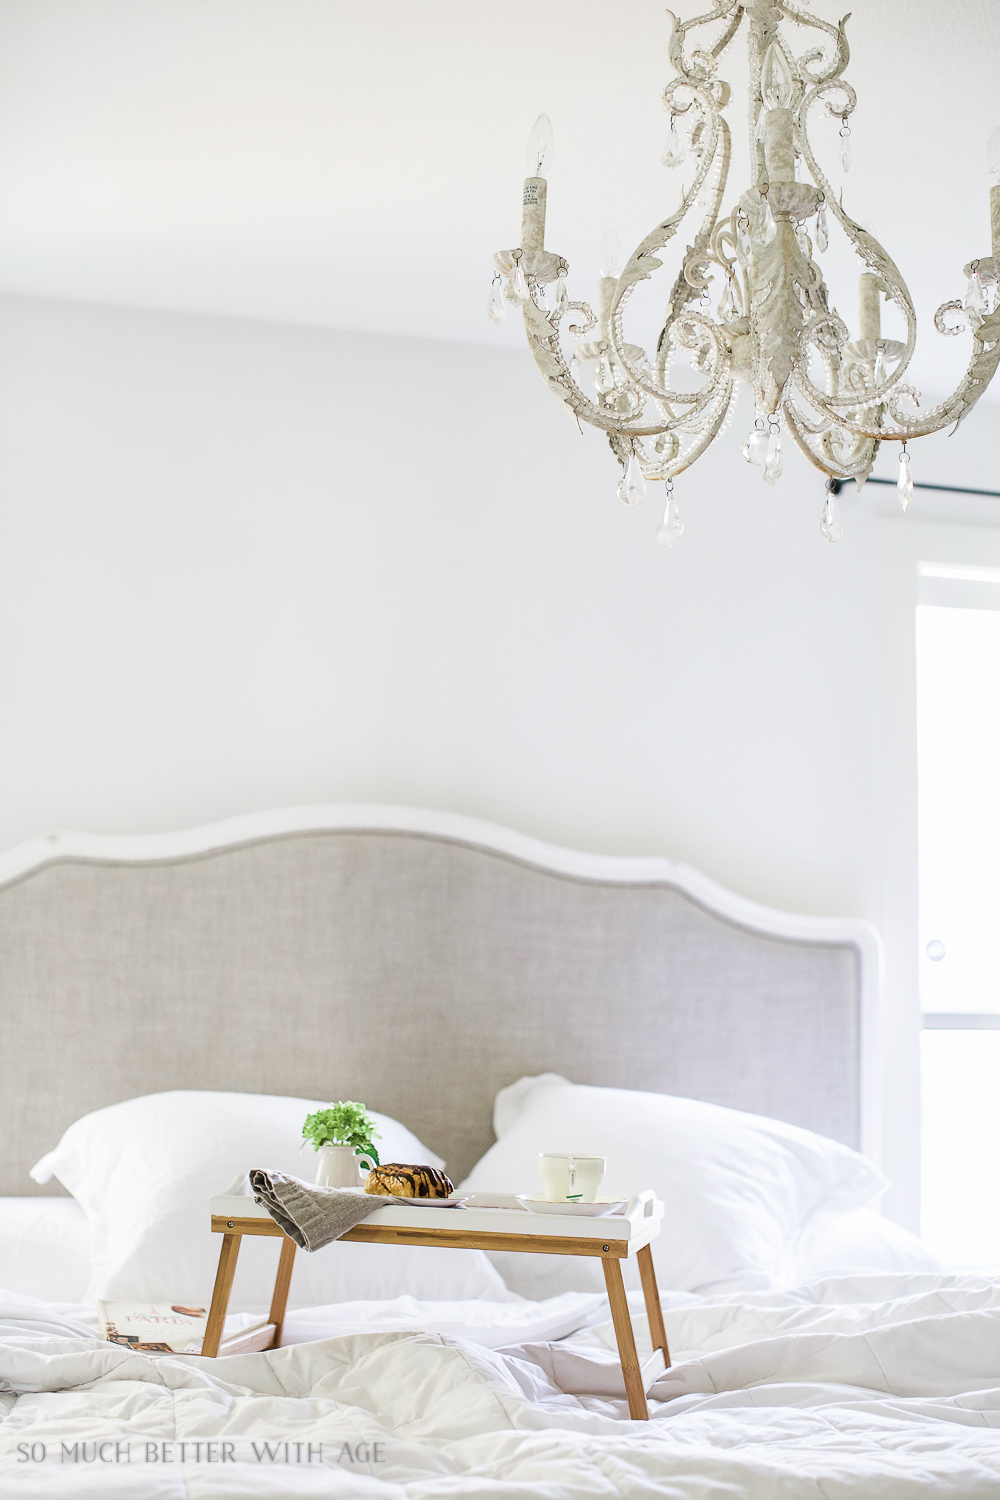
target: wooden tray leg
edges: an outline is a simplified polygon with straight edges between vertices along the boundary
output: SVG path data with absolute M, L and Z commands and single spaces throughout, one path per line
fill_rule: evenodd
M 282 1244 L 270 1311 L 268 1317 L 268 1322 L 274 1325 L 272 1348 L 279 1348 L 297 1245 L 295 1241 L 289 1237 L 285 1237 Z
M 624 1379 L 630 1415 L 632 1419 L 648 1420 L 648 1409 L 620 1264 L 618 1259 L 603 1259 L 605 1278 Z
M 224 1233 L 213 1294 L 202 1347 L 203 1356 L 214 1357 L 218 1355 L 242 1237 L 241 1233 Z
M 653 1349 L 662 1349 L 665 1368 L 669 1368 L 671 1363 L 669 1351 L 650 1246 L 646 1245 L 637 1252 L 637 1260 L 644 1297 Z

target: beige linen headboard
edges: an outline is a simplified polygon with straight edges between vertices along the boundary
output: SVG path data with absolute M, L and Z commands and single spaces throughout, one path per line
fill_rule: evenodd
M 0 1127 L 4 1146 L 0 1193 L 36 1194 L 27 1169 L 80 1114 L 132 1096 L 181 1087 L 358 1099 L 401 1120 L 444 1157 L 459 1180 L 492 1141 L 491 1106 L 495 1091 L 525 1074 L 555 1071 L 575 1081 L 683 1094 L 789 1120 L 877 1154 L 873 1107 L 879 944 L 867 923 L 775 913 L 726 892 L 695 872 L 667 861 L 577 854 L 460 816 L 393 807 L 345 805 L 265 813 L 186 833 L 142 838 L 52 834 L 0 858 Z

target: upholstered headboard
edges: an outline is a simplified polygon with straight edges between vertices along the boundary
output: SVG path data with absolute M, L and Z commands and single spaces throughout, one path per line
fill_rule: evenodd
M 349 805 L 260 814 L 188 833 L 142 838 L 57 834 L 23 845 L 0 860 L 0 1118 L 3 1194 L 37 1193 L 27 1169 L 81 1114 L 128 1097 L 180 1087 L 361 1099 L 404 1122 L 445 1158 L 457 1181 L 492 1141 L 491 1104 L 496 1090 L 525 1074 L 555 1070 L 572 1080 L 682 1094 L 782 1118 L 875 1152 L 873 1097 L 879 939 L 865 923 L 776 913 L 729 894 L 692 870 L 658 859 L 582 855 L 463 817 L 411 809 Z

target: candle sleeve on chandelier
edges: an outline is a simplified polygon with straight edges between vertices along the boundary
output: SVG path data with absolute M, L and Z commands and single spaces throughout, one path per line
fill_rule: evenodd
M 991 247 L 994 260 L 1000 263 L 1000 125 L 992 131 L 987 144 L 987 167 L 993 183 L 990 194 L 991 238 Z
M 521 250 L 530 254 L 543 251 L 544 247 L 547 189 L 546 172 L 551 163 L 554 149 L 554 137 L 551 122 L 546 114 L 540 114 L 527 138 L 525 158 L 526 174 L 523 191 L 522 212 Z
M 524 183 L 522 209 L 521 249 L 525 252 L 529 253 L 541 252 L 544 248 L 547 189 L 546 179 L 539 177 L 528 177 Z
M 795 180 L 795 156 L 793 140 L 793 115 L 789 108 L 774 108 L 767 110 L 764 125 L 764 139 L 765 161 L 769 183 L 791 182 Z
M 878 341 L 881 337 L 880 300 L 881 280 L 872 273 L 863 273 L 859 278 L 859 337 L 863 340 Z

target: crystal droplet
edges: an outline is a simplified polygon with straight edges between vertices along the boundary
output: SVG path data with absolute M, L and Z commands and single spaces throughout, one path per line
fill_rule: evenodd
M 646 492 L 646 483 L 642 474 L 638 458 L 633 450 L 629 455 L 625 465 L 623 475 L 617 487 L 617 498 L 630 508 L 641 502 Z
M 737 308 L 734 294 L 733 277 L 728 275 L 725 290 L 717 308 L 718 317 L 723 322 L 737 316 Z
M 811 245 L 808 234 L 802 229 L 798 229 L 796 237 L 798 247 L 803 256 L 808 259 L 811 259 Z
M 745 269 L 750 263 L 751 257 L 751 245 L 749 231 L 749 223 L 741 216 L 737 222 L 737 234 L 736 239 L 738 259 Z
M 772 429 L 768 435 L 767 449 L 763 467 L 763 477 L 766 482 L 773 485 L 778 481 L 783 471 L 783 463 L 779 431 Z
M 684 532 L 684 526 L 679 516 L 676 502 L 671 487 L 668 491 L 667 499 L 663 519 L 655 537 L 656 542 L 669 547 L 675 544 L 682 536 Z
M 598 360 L 593 382 L 596 390 L 599 394 L 606 394 L 614 389 L 615 385 L 614 374 L 610 360 L 606 354 L 602 354 Z
M 877 353 L 874 365 L 873 377 L 876 387 L 881 386 L 885 381 L 887 377 L 887 368 L 885 360 L 884 351 L 880 348 Z
M 509 300 L 519 305 L 526 303 L 529 295 L 527 282 L 519 259 L 506 288 L 506 295 Z
M 582 367 L 579 359 L 574 355 L 569 362 L 569 370 L 572 377 L 579 384 L 580 371 Z
M 555 286 L 554 299 L 554 307 L 556 312 L 562 314 L 567 311 L 569 304 L 569 299 L 566 281 L 564 276 L 560 275 L 557 279 Z
M 817 213 L 816 226 L 816 246 L 820 253 L 825 253 L 829 244 L 829 235 L 825 204 L 821 204 Z
M 843 526 L 838 505 L 832 491 L 828 491 L 826 500 L 822 514 L 820 527 L 822 536 L 830 543 L 834 543 L 840 540 L 843 534 Z
M 677 129 L 676 117 L 672 116 L 667 144 L 661 156 L 662 164 L 672 169 L 680 165 L 685 160 L 686 152 Z
M 742 446 L 743 455 L 747 462 L 756 466 L 762 465 L 767 454 L 769 442 L 769 434 L 762 428 L 755 428 L 750 433 Z
M 498 324 L 503 321 L 506 315 L 506 304 L 504 299 L 502 282 L 500 276 L 496 275 L 493 280 L 487 306 L 487 313 L 493 324 Z
M 841 134 L 841 162 L 844 173 L 849 172 L 852 161 L 851 136 L 849 132 L 846 134 Z
M 908 454 L 904 451 L 899 458 L 899 474 L 897 482 L 897 486 L 901 507 L 905 513 L 908 509 L 913 496 L 914 487 L 909 468 Z
M 983 286 L 977 271 L 973 271 L 969 279 L 967 290 L 963 304 L 972 328 L 978 328 L 988 311 L 988 307 Z
M 531 286 L 530 291 L 531 297 L 535 304 L 541 311 L 545 312 L 549 311 L 549 307 L 546 287 L 542 284 L 536 281 Z
M 759 216 L 759 238 L 762 244 L 766 245 L 772 242 L 776 233 L 776 224 L 768 201 L 765 196 Z

